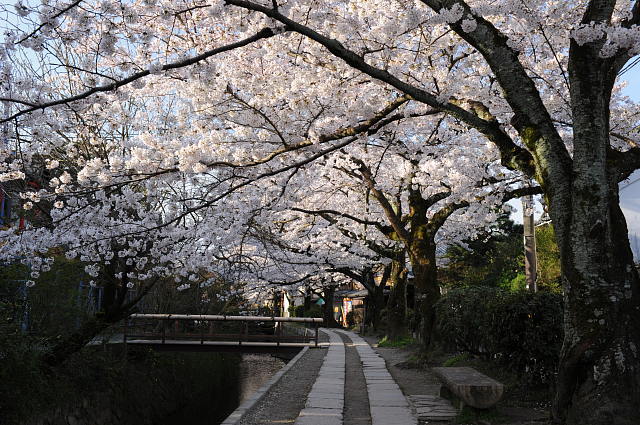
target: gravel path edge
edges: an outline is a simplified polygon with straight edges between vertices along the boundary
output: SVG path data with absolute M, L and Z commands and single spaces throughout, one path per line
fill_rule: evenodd
M 291 369 L 300 358 L 308 351 L 309 347 L 304 347 L 296 356 L 271 377 L 269 381 L 257 390 L 231 413 L 220 425 L 236 425 L 241 421 L 247 411 L 249 410 L 265 396 L 271 388 L 273 386 L 280 380 L 285 373 Z

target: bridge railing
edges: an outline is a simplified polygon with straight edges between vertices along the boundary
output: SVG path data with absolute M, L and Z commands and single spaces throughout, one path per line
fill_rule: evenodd
M 130 339 L 146 339 L 157 340 L 164 344 L 169 340 L 198 341 L 202 344 L 206 341 L 235 341 L 240 345 L 247 342 L 275 342 L 278 347 L 282 343 L 309 343 L 314 342 L 318 346 L 318 327 L 324 321 L 318 318 L 251 316 L 200 315 L 178 314 L 132 314 L 123 322 L 123 334 L 125 343 Z M 295 323 L 307 325 L 303 328 L 285 328 L 284 323 Z

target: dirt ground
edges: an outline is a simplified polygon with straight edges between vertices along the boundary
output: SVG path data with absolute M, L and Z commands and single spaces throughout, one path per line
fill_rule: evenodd
M 459 415 L 455 423 L 459 424 L 480 425 L 550 425 L 548 403 L 539 401 L 540 394 L 530 397 L 510 382 L 504 382 L 507 388 L 505 398 L 497 405 L 496 409 L 485 414 L 476 415 L 475 413 L 463 412 Z M 424 362 L 417 361 L 418 347 L 395 348 L 377 347 L 378 337 L 364 336 L 365 340 L 385 359 L 388 369 L 402 390 L 406 395 L 440 395 L 440 382 L 429 370 L 429 365 Z M 481 371 L 500 381 L 503 376 L 497 376 L 485 370 Z M 475 364 L 468 364 L 470 366 L 478 368 Z

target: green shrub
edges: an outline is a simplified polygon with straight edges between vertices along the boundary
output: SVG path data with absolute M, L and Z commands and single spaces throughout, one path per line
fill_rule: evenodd
M 300 305 L 296 306 L 292 305 L 288 308 L 289 313 L 291 317 L 302 317 L 302 316 L 304 312 L 304 305 Z
M 526 277 L 524 273 L 519 273 L 509 281 L 499 285 L 501 288 L 506 289 L 510 291 L 521 291 L 526 289 Z
M 560 295 L 546 292 L 532 293 L 523 291 L 515 292 L 489 287 L 468 287 L 451 290 L 437 303 L 438 331 L 444 342 L 454 346 L 457 350 L 474 354 L 494 360 L 519 374 L 525 374 L 529 381 L 533 383 L 549 382 L 555 373 L 563 336 L 562 327 L 562 299 Z
M 289 307 L 289 311 L 292 317 L 310 317 L 321 318 L 322 314 L 321 307 L 313 303 L 308 311 L 305 312 L 304 305 L 292 306 Z
M 461 353 L 451 357 L 444 362 L 443 362 L 442 366 L 445 367 L 453 367 L 462 362 L 466 361 L 469 357 L 468 353 Z
M 389 339 L 385 335 L 378 343 L 378 347 L 392 347 L 396 348 L 401 347 L 405 347 L 405 346 L 414 344 L 417 342 L 413 338 L 409 337 L 405 337 L 393 340 Z

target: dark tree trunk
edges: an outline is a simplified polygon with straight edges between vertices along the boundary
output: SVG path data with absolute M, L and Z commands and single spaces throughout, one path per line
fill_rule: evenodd
M 379 329 L 381 323 L 382 313 L 385 305 L 384 300 L 384 281 L 379 285 L 374 285 L 374 292 L 370 295 L 371 305 L 371 309 L 372 325 L 375 330 Z
M 640 322 L 638 278 L 628 241 L 625 221 L 616 199 L 599 221 L 608 221 L 607 232 L 598 224 L 598 220 L 590 221 L 587 216 L 575 217 L 577 227 L 585 226 L 594 229 L 573 229 L 558 241 L 565 247 L 562 251 L 563 281 L 565 300 L 565 337 L 561 353 L 556 395 L 554 402 L 554 418 L 557 423 L 588 425 L 621 424 L 628 425 L 637 424 L 640 419 L 640 363 L 638 358 L 640 343 Z
M 304 301 L 304 307 L 303 307 L 305 315 L 310 311 L 311 307 L 312 297 L 312 293 L 311 291 L 308 287 L 305 292 Z
M 387 313 L 386 322 L 387 320 L 386 336 L 388 340 L 397 340 L 407 335 L 407 324 L 406 320 L 407 314 L 406 289 L 406 277 L 407 271 L 405 267 L 404 260 L 394 260 L 391 264 L 391 275 L 389 281 L 391 288 L 391 292 L 386 309 Z
M 281 316 L 282 310 L 282 305 L 281 301 L 282 293 L 278 291 L 274 291 L 272 301 L 273 299 L 273 304 L 272 315 L 275 316 Z
M 76 332 L 58 342 L 54 347 L 43 355 L 43 359 L 48 366 L 53 367 L 60 365 L 66 361 L 71 356 L 83 348 L 94 338 L 109 327 L 125 316 L 99 317 L 95 317 L 82 324 Z
M 640 422 L 640 282 L 629 243 L 626 222 L 619 205 L 618 185 L 619 173 L 613 165 L 609 143 L 609 100 L 615 76 L 610 63 L 599 57 L 599 50 L 588 45 L 580 46 L 572 42 L 570 56 L 571 95 L 574 124 L 574 151 L 570 202 L 550 202 L 552 217 L 560 229 L 557 233 L 561 256 L 565 302 L 565 338 L 561 354 L 556 396 L 553 410 L 554 420 L 558 423 L 587 425 L 636 424 Z
M 93 318 L 82 324 L 76 332 L 57 342 L 55 346 L 43 355 L 45 362 L 48 366 L 54 367 L 63 363 L 71 356 L 86 346 L 92 339 L 111 326 L 128 316 L 134 306 L 151 288 L 153 284 L 141 289 L 135 299 L 127 302 L 126 297 L 128 291 L 126 273 L 130 271 L 129 266 L 124 266 L 119 270 L 124 270 L 123 274 L 124 278 L 117 281 L 114 276 L 118 267 L 118 261 L 114 261 L 103 270 L 101 282 L 104 291 L 99 312 Z
M 361 281 L 367 289 L 368 295 L 365 310 L 365 325 L 371 327 L 376 330 L 378 330 L 381 323 L 382 313 L 384 309 L 384 287 L 386 286 L 389 279 L 391 270 L 389 266 L 385 266 L 383 275 L 378 285 L 376 285 L 372 271 L 369 271 L 363 276 L 365 280 Z
M 440 298 L 440 290 L 437 279 L 437 270 L 435 250 L 435 244 L 431 235 L 424 235 L 424 237 L 414 239 L 415 242 L 410 251 L 409 257 L 413 272 L 416 297 L 416 309 L 420 315 L 420 328 L 418 329 L 421 340 L 425 348 L 429 348 L 434 341 L 434 335 L 436 318 L 434 305 Z
M 325 302 L 322 307 L 323 313 L 323 319 L 324 321 L 323 326 L 331 328 L 340 327 L 334 318 L 334 300 L 335 286 L 330 285 L 324 287 L 324 296 L 323 298 Z
M 409 211 L 410 234 L 407 249 L 409 259 L 414 276 L 414 281 L 416 310 L 420 317 L 420 325 L 418 331 L 421 340 L 425 348 L 429 349 L 434 339 L 434 335 L 436 319 L 434 305 L 440 298 L 440 290 L 437 278 L 436 252 L 435 235 L 437 231 L 451 213 L 448 208 L 441 209 L 430 219 L 426 218 L 428 210 L 433 204 L 433 200 L 425 200 L 418 191 L 411 191 L 409 198 Z

